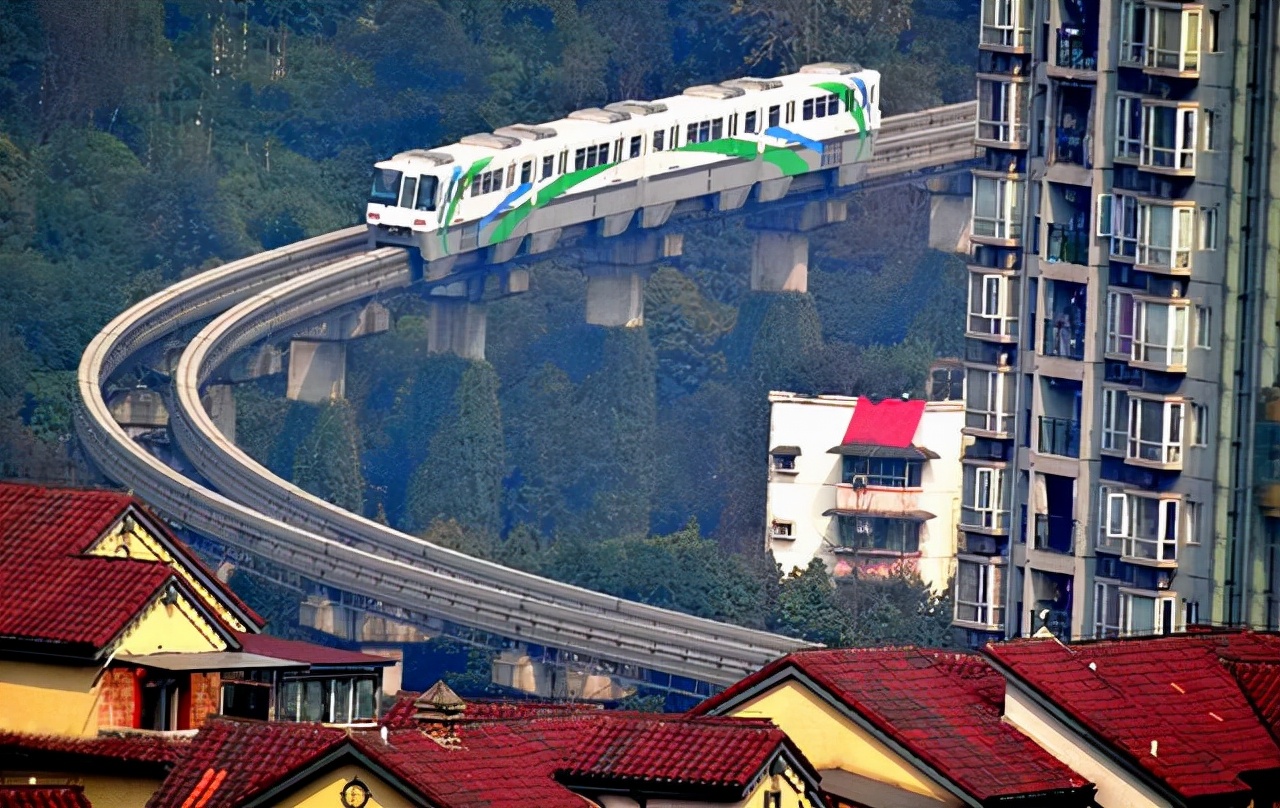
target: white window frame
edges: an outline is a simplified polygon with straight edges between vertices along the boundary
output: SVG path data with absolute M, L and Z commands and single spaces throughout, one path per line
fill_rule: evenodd
M 1203 6 L 1168 5 L 1146 2 L 1146 47 L 1144 57 L 1144 66 L 1149 69 L 1181 73 L 1198 72 L 1201 49 L 1201 25 Z M 1166 41 L 1166 34 L 1172 33 L 1161 24 L 1171 15 L 1179 18 L 1178 30 L 1174 36 L 1176 42 Z
M 1194 447 L 1203 448 L 1208 446 L 1210 438 L 1209 433 L 1210 419 L 1208 405 L 1193 402 L 1190 406 L 1190 419 L 1189 444 Z
M 988 628 L 1003 628 L 1005 610 L 1003 584 L 1003 564 L 993 563 L 990 558 L 959 555 L 957 561 L 955 600 L 953 611 L 953 619 L 957 622 L 981 626 Z M 961 583 L 963 566 L 972 566 L 977 568 L 977 590 L 971 599 L 965 598 Z M 974 620 L 961 615 L 961 608 L 972 610 Z
M 1011 434 L 1013 430 L 1013 409 L 1012 398 L 1015 390 L 1016 380 L 1013 373 L 975 369 L 969 371 L 965 378 L 966 392 L 965 405 L 967 414 L 971 412 L 983 416 L 983 426 L 971 428 L 997 434 Z M 980 408 L 970 403 L 969 392 L 971 384 L 983 384 L 986 392 L 986 408 Z M 1009 409 L 1003 409 L 1007 403 Z M 985 375 L 985 379 L 978 381 Z
M 1190 270 L 1192 245 L 1194 241 L 1194 208 L 1190 206 L 1157 204 L 1139 200 L 1137 211 L 1138 215 L 1138 240 L 1135 260 L 1137 265 L 1170 270 Z M 1153 220 L 1166 214 L 1169 218 L 1168 227 L 1169 236 L 1168 243 L 1154 240 Z
M 1127 460 L 1165 465 L 1180 464 L 1182 460 L 1182 441 L 1185 428 L 1185 402 L 1129 396 L 1129 407 L 1128 446 L 1126 456 Z M 1142 437 L 1143 420 L 1156 416 L 1160 422 L 1160 440 L 1154 441 Z
M 1128 392 L 1117 388 L 1104 388 L 1102 392 L 1102 451 L 1125 452 L 1127 444 L 1128 406 Z
M 1117 193 L 1112 196 L 1109 224 L 1110 245 L 1109 249 L 1111 258 L 1123 260 L 1132 260 L 1136 259 L 1139 236 L 1139 212 L 1140 203 L 1137 197 L 1131 195 Z
M 1182 630 L 1178 624 L 1179 611 L 1176 602 L 1176 597 L 1171 594 L 1158 594 L 1121 587 L 1120 592 L 1120 621 L 1122 636 L 1138 636 L 1133 627 L 1133 608 L 1135 600 L 1153 600 L 1153 630 L 1151 634 L 1142 633 L 1142 636 L 1160 636 L 1166 633 L 1164 622 L 1165 602 L 1172 604 L 1173 625 L 1168 628 L 1169 634 Z
M 1121 636 L 1121 627 L 1119 598 L 1121 586 L 1118 582 L 1098 581 L 1095 585 L 1094 614 L 1094 621 L 1093 638 L 1098 639 L 1115 638 Z M 1108 603 L 1112 594 L 1116 600 L 1113 607 Z
M 1211 348 L 1212 338 L 1212 312 L 1209 306 L 1196 305 L 1194 309 L 1194 322 L 1195 340 L 1194 344 L 1195 348 L 1207 349 Z
M 1146 9 L 1140 0 L 1121 0 L 1120 9 L 1120 29 L 1118 61 L 1122 64 L 1140 66 L 1145 63 L 1146 30 Z
M 796 539 L 795 530 L 795 523 L 790 520 L 774 518 L 770 525 L 770 540 L 792 541 Z M 780 527 L 786 527 L 788 532 L 778 532 Z
M 1203 519 L 1203 503 L 1186 499 L 1183 503 L 1183 513 L 1184 523 L 1182 536 L 1185 544 L 1196 546 L 1201 544 L 1200 532 Z
M 1007 275 L 970 273 L 968 297 L 969 332 L 974 333 L 1017 337 L 1017 301 L 1013 292 L 1014 279 Z
M 1214 207 L 1201 207 L 1200 212 L 1199 235 L 1199 249 L 1203 251 L 1214 251 L 1218 249 L 1218 209 Z
M 1139 165 L 1144 168 L 1160 171 L 1195 172 L 1196 160 L 1198 125 L 1198 107 L 1159 103 L 1144 98 L 1142 102 L 1142 133 Z M 1156 136 L 1170 122 L 1165 119 L 1172 116 L 1173 144 L 1157 144 Z
M 1167 368 L 1185 368 L 1187 364 L 1189 307 L 1188 301 L 1173 302 L 1135 297 L 1133 301 L 1134 308 L 1133 327 L 1132 361 Z M 1152 311 L 1159 309 L 1167 309 L 1164 329 L 1153 329 L 1150 325 Z
M 1109 490 L 1106 496 L 1105 525 L 1107 544 L 1113 547 L 1119 542 L 1122 558 L 1135 563 L 1177 563 L 1179 541 L 1183 527 L 1181 498 L 1144 496 L 1130 492 Z
M 973 179 L 972 232 L 974 236 L 1008 240 L 1021 239 L 1022 225 L 1021 221 L 1025 183 L 1018 179 L 985 177 L 974 174 Z M 980 204 L 986 196 L 991 198 L 990 210 L 980 210 Z
M 990 529 L 1000 529 L 1007 526 L 1007 521 L 1000 518 L 1004 512 L 1004 494 L 1006 469 L 997 467 L 979 466 L 968 466 L 973 469 L 974 479 L 972 491 L 973 501 L 965 503 L 965 507 L 978 517 L 978 523 L 965 523 L 971 527 Z
M 1024 24 L 1024 0 L 982 0 L 981 17 L 981 44 L 1000 47 L 1030 47 L 1030 27 Z
M 1116 98 L 1115 160 L 1139 160 L 1142 154 L 1142 97 L 1119 94 Z
M 981 77 L 978 81 L 978 114 L 976 133 L 978 139 L 1012 144 L 1028 142 L 1027 124 L 1024 119 L 1029 87 L 1028 82 L 1008 81 Z
M 1129 359 L 1133 357 L 1136 326 L 1136 317 L 1134 295 L 1130 292 L 1115 290 L 1109 290 L 1107 294 L 1107 322 L 1105 354 Z M 1126 326 L 1124 314 L 1128 314 Z

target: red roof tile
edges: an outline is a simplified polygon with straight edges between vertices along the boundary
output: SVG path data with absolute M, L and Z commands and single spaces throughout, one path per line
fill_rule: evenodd
M 191 746 L 187 738 L 138 734 L 109 734 L 86 738 L 35 735 L 22 733 L 0 732 L 0 760 L 11 760 L 22 757 L 46 759 L 51 756 L 114 765 L 126 764 L 147 767 L 167 768 L 177 762 Z
M 395 659 L 339 649 L 307 642 L 291 640 L 262 634 L 252 634 L 235 632 L 236 639 L 242 644 L 244 652 L 270 657 L 307 663 L 313 666 L 385 666 L 395 664 Z
M 1280 664 L 1280 645 L 1274 637 L 1236 632 L 1082 643 L 1067 647 L 1051 640 L 1024 640 L 989 645 L 985 651 L 995 662 L 1091 732 L 1100 743 L 1133 762 L 1185 798 L 1239 793 L 1249 790 L 1239 775 L 1257 770 L 1280 770 L 1280 748 L 1251 705 L 1247 690 L 1264 703 L 1274 704 L 1275 679 L 1250 666 L 1244 683 L 1231 674 L 1231 662 L 1260 665 L 1259 659 Z
M 83 555 L 130 508 L 143 509 L 140 503 L 129 495 L 109 491 L 78 489 L 52 489 L 22 484 L 0 483 L 0 592 L 0 638 L 77 645 L 100 649 L 120 633 L 174 573 L 167 565 L 146 561 Z M 199 565 L 193 554 L 172 535 L 165 535 L 190 563 Z M 261 621 L 212 576 L 222 596 L 243 607 L 246 614 Z
M 465 721 L 526 719 L 602 713 L 602 705 L 580 702 L 498 701 L 466 700 Z M 396 694 L 394 702 L 380 722 L 393 729 L 417 727 L 414 704 L 420 693 L 402 691 Z
M 1086 801 L 1093 792 L 1088 782 L 1002 720 L 1003 677 L 978 655 L 909 648 L 837 649 L 796 652 L 778 660 L 699 705 L 694 712 L 708 713 L 737 702 L 777 675 L 800 674 L 809 679 L 887 738 L 977 800 L 1076 789 Z
M 0 787 L 0 808 L 90 808 L 90 804 L 83 792 L 83 786 L 34 786 L 6 785 Z
M 886 399 L 877 403 L 865 397 L 859 397 L 841 444 L 867 444 L 877 446 L 904 448 L 911 446 L 926 404 L 925 400 Z

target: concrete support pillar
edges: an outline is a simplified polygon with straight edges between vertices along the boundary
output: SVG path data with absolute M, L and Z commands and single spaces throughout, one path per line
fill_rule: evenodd
M 319 403 L 345 396 L 345 370 L 346 348 L 345 343 L 337 341 L 315 341 L 294 339 L 290 344 L 288 367 L 287 399 L 312 403 Z
M 930 200 L 930 217 L 928 243 L 931 249 L 968 255 L 970 249 L 971 201 L 968 197 L 947 195 L 933 195 Z
M 432 297 L 431 301 L 428 340 L 428 350 L 432 353 L 449 353 L 468 359 L 479 361 L 485 359 L 487 312 L 484 304 L 468 302 L 465 298 Z
M 208 385 L 202 392 L 201 401 L 206 411 L 210 416 L 216 428 L 229 440 L 234 442 L 236 438 L 236 413 L 235 400 L 232 386 L 228 384 Z
M 616 327 L 638 327 L 643 325 L 644 303 L 644 289 L 649 273 L 649 269 L 629 268 L 606 265 L 594 265 L 586 268 L 587 280 L 586 322 L 593 325 Z
M 808 258 L 809 240 L 806 234 L 783 231 L 761 230 L 757 232 L 752 255 L 751 286 L 752 291 L 773 292 L 807 292 Z

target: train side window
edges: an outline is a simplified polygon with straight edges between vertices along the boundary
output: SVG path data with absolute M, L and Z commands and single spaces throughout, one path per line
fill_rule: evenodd
M 598 156 L 597 165 L 603 165 L 609 163 L 610 145 L 611 144 L 605 143 L 599 145 L 598 150 Z
M 525 161 L 521 166 L 520 182 L 522 185 L 531 182 L 532 178 L 533 165 L 532 161 Z
M 877 86 L 873 84 L 870 89 L 869 98 L 870 105 L 874 106 L 876 103 L 876 92 Z
M 575 152 L 575 159 L 574 163 L 575 171 L 586 169 L 586 157 L 588 149 L 577 149 Z M 594 146 L 590 147 L 590 151 L 594 152 Z M 562 164 L 564 162 L 562 153 Z
M 663 151 L 664 147 L 664 140 L 665 130 L 657 130 L 653 132 L 652 141 L 654 152 Z
M 698 124 L 692 123 L 693 124 L 688 124 L 687 129 L 685 143 L 689 144 L 698 142 L 697 138 L 698 128 Z
M 673 125 L 670 130 L 670 134 L 668 146 L 667 145 L 668 150 L 675 150 L 679 145 L 679 125 Z
M 709 140 L 717 140 L 723 138 L 723 130 L 724 118 L 716 118 L 711 121 Z
M 629 153 L 629 158 L 636 158 L 641 155 L 642 137 L 637 135 L 630 138 Z
M 795 119 L 795 108 L 796 106 L 794 101 L 791 101 L 786 104 L 786 123 L 791 124 Z
M 420 179 L 417 194 L 416 209 L 422 211 L 434 211 L 436 208 L 436 198 L 439 182 L 437 177 L 430 175 L 423 175 Z
M 827 115 L 833 116 L 838 114 L 839 110 L 839 95 L 832 93 L 827 99 Z
M 505 184 L 508 188 L 514 185 L 516 168 L 516 166 L 513 162 L 507 169 L 506 183 Z
M 711 121 L 704 121 L 699 124 L 699 142 L 708 142 L 711 138 Z
M 550 177 L 554 170 L 554 155 L 547 155 L 542 158 L 542 162 L 541 179 L 546 179 Z
M 805 99 L 802 106 L 802 118 L 805 120 L 811 120 L 814 116 L 814 103 L 812 99 Z
M 567 172 L 567 165 L 568 149 L 561 151 L 559 158 L 559 173 L 563 175 Z
M 775 127 L 780 125 L 780 106 L 774 105 L 769 108 L 768 113 L 768 127 Z
M 417 183 L 417 179 L 412 177 L 406 177 L 403 182 L 401 192 L 399 207 L 412 209 L 415 197 Z
M 735 113 L 729 117 L 728 130 L 728 135 L 732 137 L 737 135 L 738 118 L 738 114 Z
M 743 128 L 745 133 L 757 133 L 757 112 L 753 110 L 745 113 L 744 120 L 744 126 Z

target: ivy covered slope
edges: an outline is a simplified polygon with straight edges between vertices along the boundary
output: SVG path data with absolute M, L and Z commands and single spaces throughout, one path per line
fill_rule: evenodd
M 886 115 L 969 98 L 978 0 L 673 0 L 663 3 L 567 0 L 8 0 L 0 5 L 0 476 L 91 480 L 72 438 L 71 409 L 76 364 L 90 337 L 127 305 L 194 271 L 360 221 L 369 166 L 380 157 L 520 121 L 536 122 L 623 97 L 656 97 L 739 74 L 773 75 L 819 59 L 852 58 L 883 71 Z M 533 290 L 490 306 L 487 364 L 426 354 L 426 307 L 412 296 L 393 301 L 393 332 L 351 345 L 347 400 L 318 407 L 285 402 L 279 378 L 237 388 L 238 438 L 265 465 L 334 503 L 473 552 L 604 590 L 705 615 L 847 641 L 865 640 L 871 624 L 915 631 L 933 608 L 916 581 L 882 589 L 895 608 L 860 607 L 816 569 L 782 583 L 761 549 L 768 389 L 894 395 L 919 389 L 928 361 L 960 350 L 964 272 L 957 260 L 921 248 L 928 205 L 903 189 L 855 200 L 848 224 L 814 235 L 809 295 L 755 295 L 746 288 L 751 234 L 732 221 L 689 225 L 680 267 L 660 267 L 649 280 L 644 329 L 608 331 L 583 325 L 585 284 L 572 254 L 533 267 Z M 860 616 L 856 625 L 825 618 L 827 608 Z M 124 378 L 125 388 L 162 379 Z

